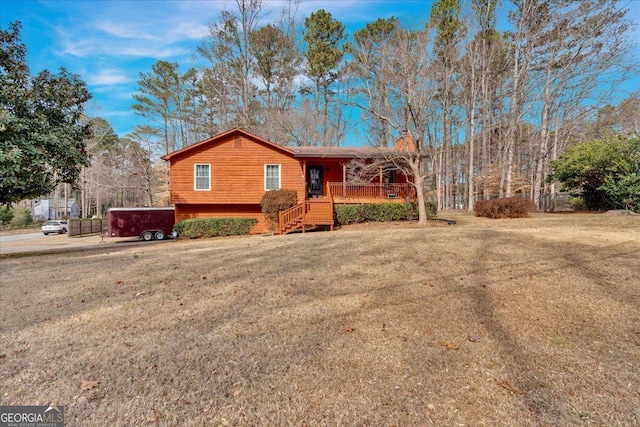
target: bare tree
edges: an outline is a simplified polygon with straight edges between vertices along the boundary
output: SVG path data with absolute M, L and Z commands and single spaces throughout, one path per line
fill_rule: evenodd
M 597 99 L 595 95 L 598 87 L 605 83 L 602 78 L 615 67 L 621 65 L 627 50 L 627 45 L 623 38 L 627 25 L 623 20 L 625 13 L 615 1 L 585 2 L 578 4 L 560 1 L 550 4 L 543 18 L 546 25 L 541 29 L 531 65 L 532 82 L 542 89 L 540 96 L 541 100 L 539 141 L 532 189 L 534 202 L 539 205 L 543 185 L 546 179 L 554 134 L 553 129 L 560 125 L 559 120 L 567 120 L 586 99 Z
M 424 30 L 413 31 L 394 24 L 390 35 L 378 40 L 379 48 L 390 55 L 367 55 L 363 50 L 356 54 L 357 60 L 351 65 L 357 69 L 360 76 L 367 75 L 380 82 L 368 81 L 369 90 L 360 91 L 360 96 L 352 98 L 352 104 L 365 112 L 367 116 L 389 128 L 398 140 L 397 151 L 381 150 L 385 163 L 391 164 L 406 175 L 413 177 L 413 184 L 416 189 L 419 212 L 419 224 L 426 224 L 427 218 L 425 204 L 424 183 L 430 172 L 427 166 L 428 147 L 426 142 L 430 127 L 436 120 L 431 109 L 437 90 L 431 73 L 433 69 L 427 51 L 429 40 L 428 32 Z M 388 103 L 379 103 L 377 98 L 378 92 L 372 88 L 380 88 L 384 83 L 388 97 Z M 393 139 L 377 146 L 391 145 Z M 358 49 L 366 49 L 367 45 L 360 45 Z
M 200 88 L 213 90 L 201 93 L 212 103 L 218 100 L 236 106 L 226 113 L 226 123 L 222 123 L 223 126 L 235 125 L 253 131 L 257 124 L 256 119 L 256 107 L 254 99 L 257 93 L 257 88 L 252 78 L 255 59 L 251 49 L 250 34 L 257 30 L 260 20 L 266 13 L 263 8 L 263 0 L 235 0 L 236 8 L 222 11 L 219 21 L 209 24 L 209 36 L 197 47 L 197 53 L 210 62 L 209 73 L 204 75 L 208 82 Z
M 433 50 L 434 60 L 432 66 L 438 87 L 436 99 L 441 109 L 442 147 L 438 169 L 438 208 L 447 208 L 453 206 L 453 197 L 455 174 L 455 166 L 452 159 L 452 148 L 457 131 L 460 110 L 457 99 L 460 93 L 459 78 L 460 44 L 465 31 L 460 17 L 461 7 L 459 0 L 438 0 L 433 4 L 428 28 L 435 30 L 435 38 L 433 44 Z

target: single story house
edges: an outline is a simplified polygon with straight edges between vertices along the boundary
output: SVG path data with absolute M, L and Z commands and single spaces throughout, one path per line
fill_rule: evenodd
M 294 229 L 320 225 L 333 226 L 333 204 L 348 203 L 396 203 L 415 199 L 415 191 L 408 178 L 397 170 L 380 167 L 380 172 L 367 182 L 348 182 L 347 166 L 353 159 L 382 158 L 398 150 L 367 148 L 302 146 L 289 147 L 276 144 L 241 129 L 236 128 L 166 155 L 162 158 L 170 163 L 170 191 L 171 203 L 175 205 L 176 222 L 191 218 L 218 217 L 253 217 L 259 220 L 252 233 L 263 233 L 269 229 L 259 204 L 265 192 L 276 189 L 295 190 L 298 198 L 296 206 L 286 212 L 282 212 L 278 232 L 285 233 Z

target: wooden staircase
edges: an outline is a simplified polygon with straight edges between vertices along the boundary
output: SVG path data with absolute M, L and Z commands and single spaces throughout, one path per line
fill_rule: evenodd
M 279 221 L 278 230 L 279 234 L 285 234 L 300 229 L 304 233 L 307 226 L 329 225 L 332 231 L 334 223 L 333 216 L 333 202 L 331 198 L 324 198 L 322 199 L 310 199 L 303 202 L 299 203 L 288 209 L 279 213 Z

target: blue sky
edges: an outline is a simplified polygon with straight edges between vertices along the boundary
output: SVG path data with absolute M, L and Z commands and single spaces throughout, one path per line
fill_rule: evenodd
M 124 136 L 140 121 L 131 110 L 132 96 L 136 91 L 140 72 L 148 72 L 157 60 L 179 62 L 181 71 L 193 66 L 193 53 L 197 45 L 208 33 L 208 24 L 218 18 L 222 9 L 232 7 L 234 3 L 227 0 L 197 0 L 193 1 L 149 0 L 128 1 L 124 0 L 65 0 L 47 1 L 25 0 L 0 0 L 0 24 L 4 30 L 11 21 L 22 21 L 22 39 L 27 45 L 29 66 L 33 74 L 45 68 L 55 72 L 61 65 L 80 75 L 94 97 L 85 110 L 88 115 L 102 117 L 109 121 L 117 134 Z M 397 16 L 408 20 L 416 16 L 427 17 L 432 1 L 316 1 L 302 0 L 298 17 L 303 18 L 322 8 L 347 25 L 349 34 L 380 17 Z M 277 18 L 283 1 L 266 1 L 266 8 L 272 10 L 270 17 Z
M 61 0 L 47 1 L 25 0 L 0 0 L 0 25 L 5 30 L 9 23 L 18 20 L 22 22 L 22 39 L 27 45 L 29 66 L 33 75 L 45 68 L 55 72 L 61 65 L 79 75 L 87 84 L 94 97 L 85 111 L 88 115 L 102 117 L 109 121 L 118 135 L 125 136 L 140 119 L 131 111 L 132 96 L 136 91 L 140 72 L 148 72 L 157 60 L 179 62 L 181 71 L 193 66 L 193 52 L 201 40 L 207 35 L 209 23 L 218 19 L 221 9 L 232 8 L 234 2 L 227 0 L 140 0 L 136 1 L 120 0 Z M 380 17 L 397 16 L 404 22 L 417 24 L 427 20 L 432 0 L 397 1 L 381 0 L 301 0 L 298 17 L 302 19 L 318 9 L 324 9 L 346 25 L 349 34 Z M 633 20 L 640 24 L 640 0 L 628 0 L 620 3 L 629 6 Z M 266 0 L 266 8 L 272 11 L 269 17 L 276 18 L 283 1 Z M 640 88 L 640 81 L 635 80 L 630 87 Z M 640 32 L 635 29 L 636 39 L 640 41 Z

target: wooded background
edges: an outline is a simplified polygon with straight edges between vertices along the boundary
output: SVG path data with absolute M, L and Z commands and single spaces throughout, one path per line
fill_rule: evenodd
M 194 65 L 157 61 L 149 71 L 141 71 L 133 111 L 145 120 L 125 138 L 118 137 L 104 119 L 87 117 L 95 132 L 86 145 L 92 158 L 77 184 L 84 216 L 100 215 L 110 206 L 167 204 L 168 168 L 158 157 L 237 126 L 279 144 L 331 146 L 350 145 L 390 146 L 404 133 L 412 136 L 418 148 L 424 195 L 437 203 L 439 209 L 460 208 L 472 210 L 474 200 L 522 195 L 542 206 L 544 197 L 558 191 L 556 184 L 547 181 L 551 162 L 572 145 L 615 133 L 640 132 L 640 91 L 628 84 L 638 81 L 639 73 L 624 4 L 617 1 L 441 0 L 434 2 L 430 15 L 407 24 L 393 17 L 377 19 L 351 34 L 324 9 L 305 17 L 298 16 L 296 2 L 289 2 L 275 17 L 262 0 L 236 0 L 232 7 L 212 19 L 208 36 L 195 47 Z

